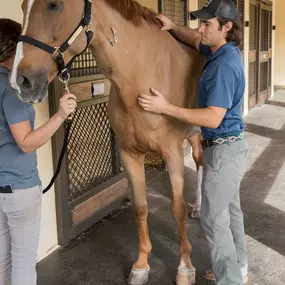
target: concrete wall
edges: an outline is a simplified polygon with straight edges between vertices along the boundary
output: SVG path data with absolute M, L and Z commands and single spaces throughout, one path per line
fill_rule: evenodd
M 57 229 L 56 217 L 55 200 L 54 189 L 51 189 L 49 193 L 45 194 L 43 201 L 43 209 L 42 222 L 40 242 L 38 253 L 38 260 L 42 259 L 58 246 Z M 53 174 L 52 154 L 51 143 L 49 142 L 37 151 L 38 157 L 38 165 L 40 177 L 42 181 L 44 187 L 48 184 Z M 22 22 L 22 17 L 21 6 L 22 0 L 16 0 L 10 1 L 4 0 L 0 0 L 0 18 L 10 18 L 18 22 Z M 49 111 L 48 102 L 46 99 L 42 104 L 35 105 L 36 113 L 36 127 L 40 126 L 49 119 Z
M 138 2 L 144 6 L 149 8 L 155 11 L 156 13 L 158 10 L 158 0 L 137 0 L 137 2 Z
M 0 0 L 0 18 L 9 18 L 16 21 L 21 22 L 22 20 L 22 15 L 21 6 L 22 0 L 16 0 L 10 1 L 4 0 Z
M 276 7 L 275 12 L 275 22 L 276 28 L 275 35 L 275 62 L 274 60 L 275 66 L 274 74 L 275 78 L 274 81 L 274 85 L 279 86 L 281 86 L 285 88 L 285 57 L 284 53 L 285 49 L 285 20 L 284 22 L 285 1 L 283 0 L 275 0 Z
M 188 5 L 190 13 L 192 11 L 195 11 L 200 8 L 199 7 L 198 0 L 187 0 L 189 1 Z M 195 29 L 199 27 L 199 21 L 197 20 L 193 20 L 189 21 L 189 27 L 193 29 Z

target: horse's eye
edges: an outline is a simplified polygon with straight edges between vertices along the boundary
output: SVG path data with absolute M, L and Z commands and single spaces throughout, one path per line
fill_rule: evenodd
M 62 8 L 64 3 L 62 2 L 58 2 L 58 1 L 56 2 L 52 2 L 48 4 L 48 10 L 52 11 L 56 11 L 61 9 Z

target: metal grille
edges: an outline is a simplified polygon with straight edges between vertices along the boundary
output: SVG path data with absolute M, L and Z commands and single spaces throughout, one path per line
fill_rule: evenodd
M 244 0 L 240 0 L 237 2 L 236 0 L 235 2 L 239 10 L 240 14 L 240 20 L 242 27 L 242 42 L 240 46 L 240 49 L 243 50 L 243 46 L 244 34 Z
M 92 105 L 87 107 L 79 108 L 74 115 L 69 137 L 67 153 L 68 157 L 69 189 L 69 197 L 70 201 L 76 198 L 105 181 L 113 177 L 120 172 L 120 161 L 117 161 L 117 149 L 115 140 L 115 136 L 111 128 L 107 115 L 107 101 L 96 105 Z
M 87 48 L 86 52 L 81 55 L 74 60 L 71 70 L 71 77 L 79 77 L 84 76 L 97 74 L 101 74 L 100 70 L 91 51 L 88 49 Z
M 272 49 L 272 39 L 273 35 L 272 31 L 273 21 L 273 17 L 272 19 L 273 15 L 271 10 L 269 13 L 269 49 Z
M 256 78 L 257 70 L 257 66 L 256 62 L 251 62 L 249 65 L 249 97 L 255 96 L 256 94 Z
M 268 81 L 267 83 L 268 77 L 268 62 L 262 62 L 260 65 L 260 92 L 266 91 L 268 87 Z
M 253 4 L 250 4 L 250 50 L 256 50 L 257 48 L 257 13 L 258 13 L 257 6 Z
M 240 14 L 240 20 L 243 25 L 244 21 L 244 0 L 233 0 L 233 1 L 239 10 Z
M 187 0 L 165 0 L 165 5 L 164 14 L 168 17 L 174 22 L 179 25 L 183 25 L 187 26 L 187 19 L 188 21 L 187 12 Z
M 261 51 L 268 51 L 269 45 L 269 11 L 262 9 L 261 10 Z

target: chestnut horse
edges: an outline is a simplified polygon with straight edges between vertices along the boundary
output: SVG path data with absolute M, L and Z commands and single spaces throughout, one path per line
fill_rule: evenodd
M 172 213 L 177 223 L 179 235 L 179 247 L 181 258 L 176 279 L 177 285 L 188 285 L 195 282 L 195 269 L 190 260 L 191 248 L 186 231 L 187 208 L 183 197 L 184 187 L 184 162 L 183 142 L 189 125 L 167 116 L 151 114 L 142 110 L 137 101 L 139 94 L 143 93 L 148 94 L 151 87 L 160 90 L 170 103 L 183 107 L 196 107 L 198 83 L 204 61 L 196 50 L 186 47 L 179 43 L 167 32 L 162 32 L 160 23 L 152 11 L 131 0 L 25 0 L 22 5 L 24 16 L 23 36 L 18 45 L 11 77 L 11 85 L 17 90 L 23 101 L 35 103 L 41 102 L 46 95 L 48 85 L 60 71 L 65 72 L 53 58 L 64 57 L 65 64 L 85 49 L 87 44 L 86 33 L 93 29 L 94 35 L 90 43 L 90 47 L 102 72 L 112 83 L 108 106 L 108 114 L 111 125 L 117 137 L 122 161 L 131 181 L 134 210 L 138 227 L 139 245 L 139 254 L 128 279 L 129 284 L 139 285 L 147 283 L 150 267 L 147 261 L 151 250 L 147 221 L 148 211 L 144 164 L 145 152 L 152 151 L 160 153 L 167 164 L 173 191 L 171 206 Z M 201 165 L 201 156 L 199 134 L 191 138 L 196 163 Z M 42 45 L 58 48 L 50 50 Z M 84 19 L 81 27 L 77 24 L 82 22 L 82 14 Z M 37 40 L 37 42 L 28 40 L 27 37 Z M 68 42 L 68 46 L 63 47 L 62 43 Z M 87 17 L 89 12 L 91 20 Z

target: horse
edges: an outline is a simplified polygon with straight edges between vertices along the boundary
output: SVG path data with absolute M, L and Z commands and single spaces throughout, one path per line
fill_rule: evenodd
M 22 35 L 18 44 L 10 80 L 12 86 L 18 90 L 19 97 L 26 102 L 39 103 L 47 96 L 48 85 L 60 72 L 63 83 L 67 84 L 69 74 L 65 64 L 82 52 L 89 46 L 102 72 L 112 83 L 108 106 L 108 117 L 118 141 L 121 159 L 131 182 L 133 206 L 138 229 L 139 245 L 138 257 L 132 268 L 127 282 L 132 285 L 139 285 L 147 283 L 150 269 L 148 258 L 152 248 L 147 225 L 148 208 L 146 194 L 144 160 L 146 152 L 153 151 L 161 154 L 167 165 L 172 187 L 171 211 L 177 223 L 179 235 L 179 249 L 181 258 L 176 278 L 176 285 L 188 285 L 195 282 L 195 270 L 190 257 L 192 249 L 187 236 L 186 229 L 187 208 L 184 199 L 184 161 L 183 142 L 189 125 L 165 115 L 150 114 L 142 109 L 137 102 L 140 93 L 149 94 L 151 87 L 161 91 L 169 102 L 178 106 L 192 108 L 196 106 L 197 96 L 197 88 L 204 61 L 197 51 L 178 42 L 169 32 L 161 31 L 161 24 L 154 12 L 133 0 L 24 0 L 22 5 L 24 20 Z M 194 158 L 197 166 L 201 165 L 202 158 L 199 134 L 190 137 Z

